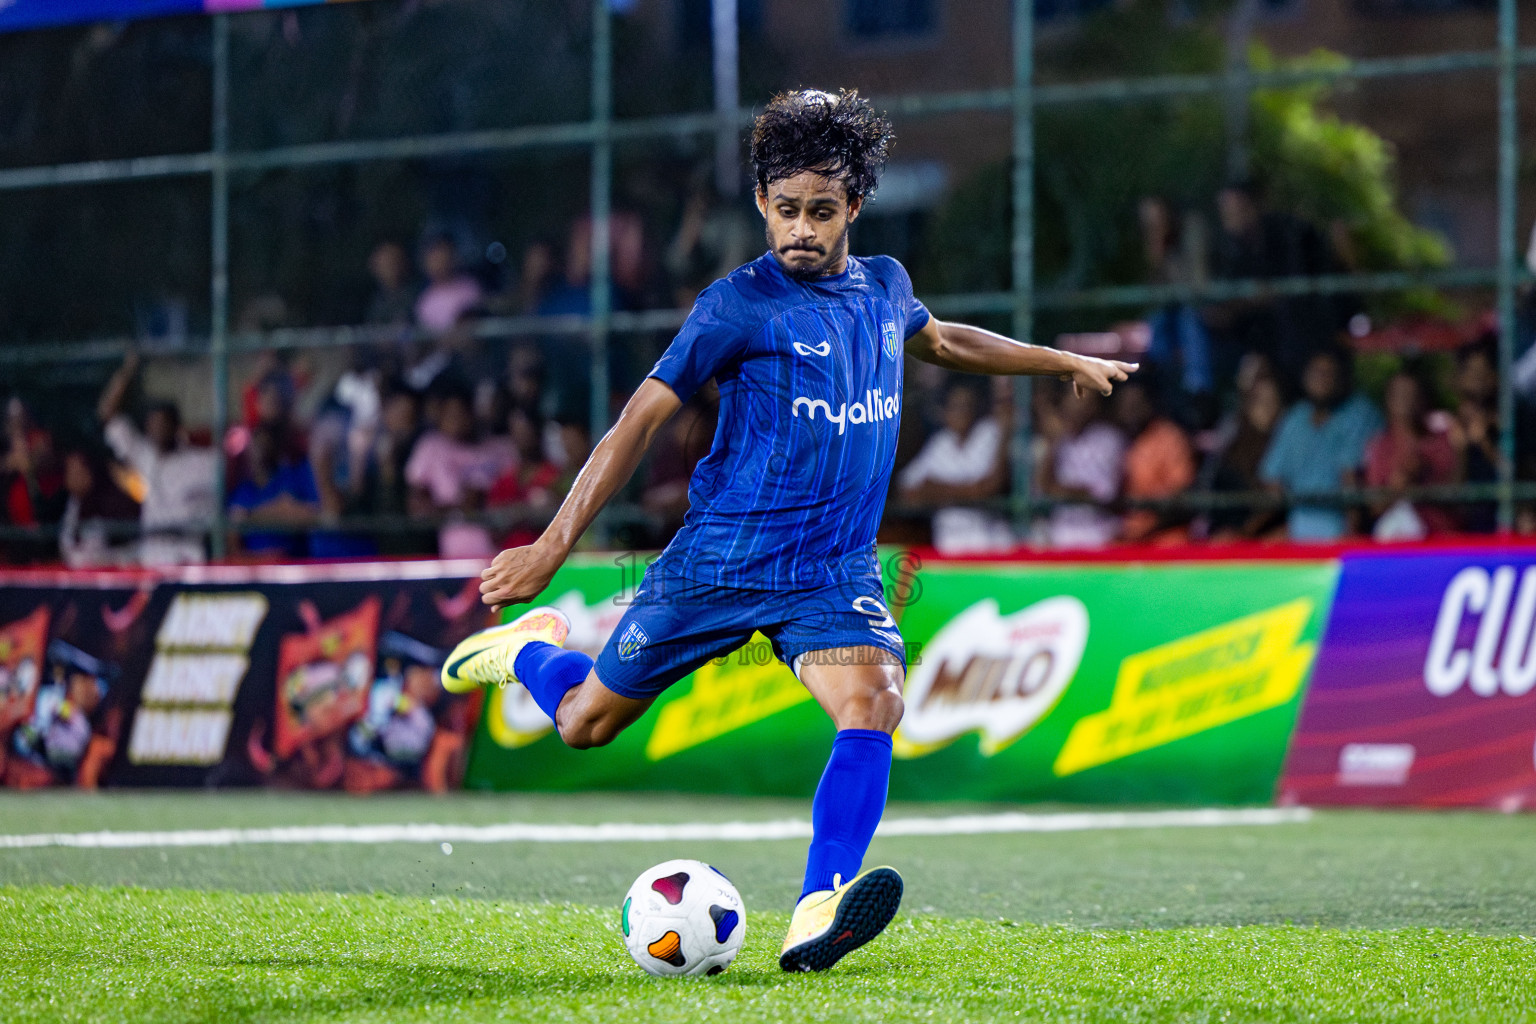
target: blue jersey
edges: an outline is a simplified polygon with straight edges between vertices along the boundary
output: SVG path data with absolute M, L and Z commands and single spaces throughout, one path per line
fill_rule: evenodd
M 650 373 L 685 400 L 713 376 L 720 387 L 720 415 L 711 450 L 692 474 L 686 520 L 661 559 L 670 571 L 699 582 L 739 588 L 775 589 L 823 586 L 878 571 L 874 544 L 893 466 L 899 430 L 905 340 L 927 324 L 930 314 L 915 298 L 905 269 L 891 257 L 850 258 L 844 274 L 800 282 L 786 275 L 770 252 L 716 282 L 702 293 L 678 335 Z

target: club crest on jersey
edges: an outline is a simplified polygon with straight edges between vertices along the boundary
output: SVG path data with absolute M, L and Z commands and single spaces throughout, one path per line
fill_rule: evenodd
M 628 661 L 633 659 L 643 646 L 649 642 L 649 637 L 639 623 L 631 623 L 619 640 L 617 647 L 618 658 L 622 661 Z
M 899 351 L 899 340 L 896 324 L 892 321 L 883 321 L 882 326 L 882 333 L 883 349 L 888 357 L 895 358 Z

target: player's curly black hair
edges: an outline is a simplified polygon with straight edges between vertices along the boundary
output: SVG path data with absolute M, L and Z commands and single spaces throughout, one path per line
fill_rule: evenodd
M 778 93 L 754 121 L 751 137 L 751 155 L 759 190 L 766 190 L 768 183 L 810 170 L 844 181 L 849 198 L 866 198 L 874 192 L 894 138 L 893 125 L 854 90 L 844 89 L 835 94 L 809 89 Z

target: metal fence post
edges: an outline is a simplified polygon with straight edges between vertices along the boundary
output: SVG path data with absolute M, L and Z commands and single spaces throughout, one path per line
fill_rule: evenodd
M 1013 7 L 1013 53 L 1012 158 L 1013 162 L 1012 191 L 1014 218 L 1011 254 L 1013 293 L 1012 326 L 1014 337 L 1023 342 L 1033 341 L 1034 240 L 1034 139 L 1033 50 L 1034 0 L 1015 0 Z M 1022 375 L 1013 381 L 1014 431 L 1011 446 L 1012 487 L 1015 524 L 1027 532 L 1030 525 L 1030 502 L 1032 491 L 1032 379 Z
M 738 110 L 740 106 L 738 0 L 712 0 L 712 51 L 715 112 L 720 121 L 715 140 L 715 174 L 716 190 L 725 198 L 739 195 L 740 173 Z
M 590 372 L 590 414 L 592 439 L 594 443 L 607 431 L 610 382 L 608 346 L 612 312 L 611 303 L 610 226 L 613 165 L 612 119 L 612 48 L 610 0 L 593 0 L 592 118 L 595 135 L 592 145 L 590 197 L 592 254 L 590 292 L 592 319 L 590 329 L 592 356 Z
M 1499 99 L 1498 228 L 1497 306 L 1499 329 L 1499 402 L 1501 462 L 1499 481 L 1498 523 L 1501 530 L 1511 530 L 1514 519 L 1514 478 L 1516 467 L 1515 408 L 1512 370 L 1516 314 L 1518 182 L 1517 39 L 1517 0 L 1500 0 L 1498 36 Z
M 214 17 L 212 28 L 213 48 L 212 78 L 211 249 L 210 311 L 209 351 L 212 375 L 213 401 L 212 441 L 215 447 L 214 472 L 214 514 L 210 544 L 213 558 L 218 559 L 226 555 L 225 470 L 223 443 L 229 417 L 228 313 L 229 301 L 229 125 L 228 110 L 229 88 L 229 14 L 219 14 Z
M 1224 87 L 1223 98 L 1225 125 L 1227 136 L 1226 173 L 1230 179 L 1244 179 L 1249 173 L 1249 110 L 1252 99 L 1251 70 L 1249 52 L 1259 5 L 1257 0 L 1238 0 L 1229 16 L 1226 38 L 1226 64 L 1223 80 Z

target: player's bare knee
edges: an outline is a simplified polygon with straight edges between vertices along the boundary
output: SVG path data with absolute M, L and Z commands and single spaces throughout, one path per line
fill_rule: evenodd
M 886 732 L 894 732 L 904 715 L 904 702 L 899 681 L 888 680 L 874 690 L 869 700 L 869 718 L 873 724 L 867 727 Z
M 560 727 L 559 733 L 562 740 L 570 749 L 584 750 L 605 745 L 610 742 L 612 737 L 604 737 L 597 729 L 586 723 L 573 727 Z
M 904 703 L 899 680 L 882 678 L 851 694 L 834 716 L 837 729 L 865 729 L 893 733 L 904 715 Z
M 561 720 L 557 727 L 562 740 L 571 749 L 585 750 L 608 745 L 622 732 L 623 726 L 602 717 L 588 717 L 584 716 L 571 721 Z
M 578 750 L 591 749 L 594 745 L 590 740 L 590 735 L 588 730 L 578 727 L 557 726 L 557 732 L 564 744 L 571 749 Z
M 557 733 L 564 744 L 573 749 L 588 749 L 598 744 L 593 742 L 593 730 L 594 722 L 592 716 L 584 714 L 568 700 L 558 709 L 555 722 Z

